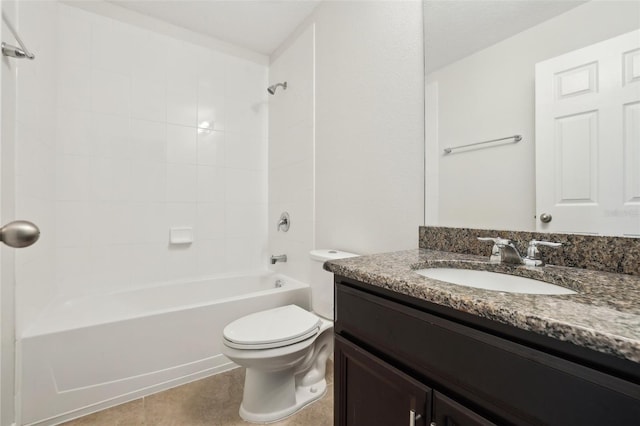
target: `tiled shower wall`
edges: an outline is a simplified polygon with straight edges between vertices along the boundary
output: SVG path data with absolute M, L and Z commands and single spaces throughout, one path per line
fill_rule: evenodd
M 272 268 L 298 280 L 313 284 L 310 273 L 310 261 L 309 253 L 314 247 L 314 56 L 314 26 L 310 25 L 298 36 L 291 43 L 270 65 L 270 85 L 286 81 L 288 85 L 287 89 L 278 88 L 277 92 L 270 97 L 269 122 L 269 246 L 271 254 L 287 254 L 288 262 L 275 264 Z M 280 214 L 286 211 L 291 215 L 291 225 L 289 231 L 285 233 L 276 229 Z
M 61 290 L 80 291 L 89 283 L 94 287 L 124 286 L 187 278 L 231 271 L 259 268 L 266 243 L 266 86 L 267 68 L 93 14 L 61 5 L 58 25 L 59 37 L 56 219 L 58 242 L 57 276 Z M 190 245 L 169 246 L 170 227 L 193 227 L 195 242 Z
M 90 292 L 112 290 L 151 283 L 194 278 L 214 274 L 263 268 L 266 251 L 267 155 L 267 66 L 173 38 L 64 4 L 56 4 L 46 19 L 55 21 L 56 44 L 46 48 L 55 50 L 55 123 L 45 142 L 52 144 L 45 165 L 49 176 L 27 175 L 34 185 L 50 185 L 54 221 L 47 231 L 58 238 L 50 249 L 58 295 L 66 298 Z M 169 245 L 170 227 L 193 227 L 194 243 L 186 245 Z M 35 277 L 19 284 L 33 292 L 50 291 L 51 281 Z M 23 313 L 32 300 L 24 300 Z M 18 165 L 28 162 L 19 156 Z
M 56 47 L 57 6 L 55 2 L 37 1 L 20 1 L 15 3 L 17 11 L 15 25 L 19 33 L 36 56 L 35 61 L 21 60 L 11 60 L 17 68 L 16 76 L 15 123 L 16 132 L 14 140 L 15 148 L 14 160 L 15 170 L 15 218 L 34 222 L 40 227 L 41 235 L 37 243 L 29 248 L 15 250 L 15 288 L 16 336 L 20 336 L 23 329 L 55 296 L 57 290 L 55 280 L 56 229 L 55 223 L 56 171 L 55 166 L 56 144 L 56 74 L 57 62 Z M 10 142 L 4 139 L 3 146 Z M 10 124 L 3 122 L 3 127 Z M 3 195 L 3 203 L 7 202 Z

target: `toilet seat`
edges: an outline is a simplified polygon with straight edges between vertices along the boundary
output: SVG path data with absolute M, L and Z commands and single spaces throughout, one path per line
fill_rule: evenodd
M 232 322 L 226 326 L 223 332 L 225 345 L 232 348 L 252 350 L 276 348 L 294 344 L 312 338 L 319 332 L 321 321 L 319 317 L 295 305 L 289 305 L 251 314 Z

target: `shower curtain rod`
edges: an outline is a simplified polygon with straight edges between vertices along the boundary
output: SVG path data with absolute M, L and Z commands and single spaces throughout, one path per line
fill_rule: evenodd
M 10 30 L 13 34 L 20 47 L 21 48 L 2 42 L 0 46 L 2 53 L 5 56 L 17 58 L 27 58 L 31 60 L 35 59 L 35 55 L 31 53 L 22 41 L 15 30 L 10 24 L 9 22 L 5 21 L 5 23 Z

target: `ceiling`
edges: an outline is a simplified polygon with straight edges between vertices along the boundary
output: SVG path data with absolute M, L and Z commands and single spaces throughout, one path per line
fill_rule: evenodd
M 536 25 L 568 10 L 586 2 L 573 0 L 426 0 L 424 5 L 425 11 L 425 34 L 426 72 L 429 73 Z
M 304 19 L 312 13 L 321 0 L 153 0 L 108 0 L 109 2 L 154 18 L 246 48 L 259 53 L 269 55 L 279 47 Z
M 271 55 L 319 4 L 321 0 L 107 0 L 111 3 L 169 23 L 231 43 L 265 55 Z M 564 12 L 585 2 L 578 0 L 426 0 L 424 4 L 425 12 L 425 46 L 427 54 L 427 73 L 435 70 Z M 377 0 L 359 0 L 364 1 L 381 1 Z

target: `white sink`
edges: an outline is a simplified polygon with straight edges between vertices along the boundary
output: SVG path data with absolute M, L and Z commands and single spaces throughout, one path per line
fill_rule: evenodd
M 576 292 L 560 286 L 528 278 L 517 276 L 478 270 L 447 268 L 429 268 L 415 271 L 420 275 L 449 283 L 465 286 L 489 290 L 514 293 L 554 295 L 572 294 L 576 294 Z

